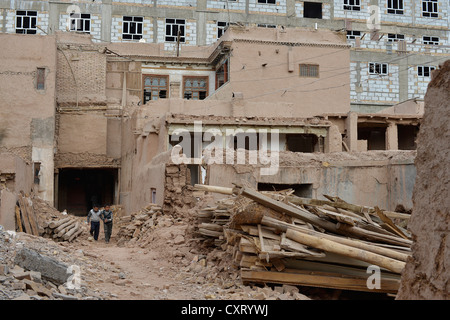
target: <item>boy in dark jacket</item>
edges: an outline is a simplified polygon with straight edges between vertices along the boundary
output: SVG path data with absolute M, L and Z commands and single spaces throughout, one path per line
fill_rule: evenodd
M 110 207 L 109 205 L 105 205 L 104 209 L 101 214 L 101 219 L 103 220 L 104 224 L 105 240 L 108 244 L 112 233 L 113 219 L 113 213 L 110 209 Z

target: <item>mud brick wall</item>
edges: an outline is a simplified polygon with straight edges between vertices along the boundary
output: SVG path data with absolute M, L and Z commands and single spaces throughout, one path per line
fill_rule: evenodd
M 190 183 L 191 178 L 189 168 L 184 164 L 177 165 L 175 164 L 167 164 L 165 172 L 165 184 L 163 210 L 164 214 L 170 214 L 174 216 L 184 216 L 187 210 L 191 208 L 195 205 L 195 199 L 193 195 L 193 189 Z

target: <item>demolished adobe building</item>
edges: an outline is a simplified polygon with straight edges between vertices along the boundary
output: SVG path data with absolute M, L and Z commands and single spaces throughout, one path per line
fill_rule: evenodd
M 88 35 L 61 33 L 51 36 L 33 36 L 40 51 L 27 58 L 18 57 L 14 49 L 2 51 L 2 71 L 17 65 L 17 61 L 29 61 L 27 65 L 2 76 L 2 92 L 10 92 L 12 96 L 2 95 L 2 133 L 0 164 L 13 157 L 24 162 L 11 169 L 0 169 L 3 181 L 8 181 L 8 190 L 29 192 L 33 190 L 61 210 L 84 215 L 94 202 L 121 204 L 128 213 L 152 202 L 162 205 L 168 213 L 195 203 L 192 185 L 199 183 L 231 187 L 233 183 L 246 183 L 259 190 L 293 187 L 298 195 L 321 198 L 323 194 L 338 196 L 349 202 L 395 210 L 399 206 L 410 210 L 415 176 L 415 139 L 424 110 L 413 101 L 371 114 L 350 112 L 350 48 L 343 33 L 323 30 L 230 27 L 217 43 L 207 47 L 181 46 L 178 51 L 165 51 L 163 44 L 131 43 L 93 43 Z M 26 35 L 1 34 L 1 38 L 11 43 L 11 47 L 23 45 Z M 0 223 L 11 213 L 11 201 L 3 201 Z M 16 169 L 19 165 L 28 167 L 27 185 L 21 188 L 18 184 L 24 171 Z M 18 93 L 19 82 L 24 89 L 49 100 L 41 103 L 35 96 Z M 184 157 L 177 152 L 177 143 L 182 145 Z M 34 106 L 33 112 L 24 107 L 26 101 Z M 21 115 L 9 112 L 10 108 L 24 111 Z M 211 148 L 222 153 L 207 153 Z M 249 160 L 256 154 L 257 161 Z M 37 179 L 30 178 L 34 171 Z

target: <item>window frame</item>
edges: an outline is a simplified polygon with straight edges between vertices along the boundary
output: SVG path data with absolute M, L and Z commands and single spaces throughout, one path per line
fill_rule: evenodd
M 276 4 L 276 0 L 257 0 L 257 4 Z
M 36 34 L 37 32 L 37 21 L 38 11 L 34 10 L 16 10 L 15 29 L 15 33 L 18 34 Z M 27 21 L 28 26 L 24 28 L 24 23 Z M 31 13 L 36 13 L 34 14 L 29 14 Z M 25 14 L 20 14 L 20 13 L 24 13 Z M 20 27 L 18 27 L 19 25 L 20 23 Z M 24 32 L 19 32 L 22 31 Z
M 219 39 L 225 32 L 229 25 L 228 22 L 222 21 L 218 21 L 216 22 L 217 34 L 217 39 Z M 224 25 L 219 25 L 219 24 L 223 24 Z
M 169 98 L 169 75 L 151 74 L 143 74 L 142 77 L 142 104 L 147 104 L 147 102 L 152 101 L 156 101 L 160 99 L 165 99 Z M 147 77 L 152 78 L 150 77 L 159 78 L 165 78 L 166 80 L 165 91 L 166 89 L 166 95 L 165 97 L 161 97 L 161 92 L 163 87 L 158 85 L 158 95 L 157 99 L 152 99 L 153 97 L 151 96 L 150 99 L 146 100 L 146 88 L 145 81 Z M 153 85 L 151 84 L 149 88 L 150 94 L 150 96 L 154 90 L 155 89 L 152 89 Z
M 91 14 L 89 13 L 84 13 L 86 14 L 80 13 L 76 13 L 74 12 L 69 14 L 69 22 L 70 20 L 69 26 L 71 32 L 80 32 L 90 34 L 92 25 L 91 20 Z M 89 24 L 89 31 L 86 31 L 86 22 L 90 23 Z M 82 28 L 80 29 L 79 27 L 81 24 Z M 72 28 L 75 26 L 75 29 Z
M 320 78 L 320 73 L 319 64 L 299 64 L 299 77 L 302 78 Z M 302 72 L 302 68 L 306 68 L 305 72 Z
M 418 77 L 426 78 L 431 77 L 432 70 L 433 71 L 437 69 L 437 67 L 435 66 L 428 66 L 420 65 L 419 67 L 418 65 L 417 73 Z M 425 74 L 428 73 L 428 75 Z
M 436 0 L 422 0 L 422 10 L 421 8 L 422 13 L 422 17 L 429 18 L 438 18 L 439 16 L 438 1 Z M 427 9 L 425 12 L 424 8 L 426 5 Z M 429 10 L 430 8 L 431 6 L 431 11 Z
M 358 30 L 347 30 L 347 32 L 346 36 L 347 40 L 354 40 L 358 37 L 361 38 L 361 34 L 362 32 Z M 360 34 L 353 34 L 356 33 L 355 32 Z
M 439 45 L 440 43 L 440 39 L 439 37 L 431 36 L 422 36 L 422 43 L 425 45 Z M 424 39 L 426 38 L 429 38 L 429 40 Z
M 405 35 L 403 34 L 398 34 L 388 33 L 388 37 L 387 35 L 388 42 L 398 42 L 400 40 L 405 40 Z
M 344 0 L 343 8 L 344 10 L 353 11 L 361 11 L 361 0 Z M 353 1 L 353 5 L 352 3 Z
M 45 90 L 46 86 L 45 86 L 46 68 L 42 67 L 37 67 L 36 70 L 36 85 L 35 89 L 38 90 Z
M 228 59 L 224 61 L 215 72 L 215 90 L 219 89 L 221 87 L 226 84 L 229 80 L 229 59 Z M 222 69 L 223 67 L 223 83 L 220 84 L 219 81 L 219 75 L 221 74 L 220 69 Z
M 387 13 L 390 14 L 396 14 L 403 15 L 404 13 L 404 1 L 402 0 L 387 0 Z
M 368 71 L 369 75 L 389 75 L 389 64 L 387 63 L 373 62 L 369 62 L 368 67 Z M 376 70 L 378 65 L 380 69 L 380 72 L 377 72 Z M 386 67 L 386 71 L 384 73 L 383 69 L 384 65 Z M 373 65 L 373 68 L 370 67 Z M 373 71 L 370 70 L 372 69 Z
M 180 43 L 185 43 L 186 31 L 186 19 L 166 18 L 165 21 L 165 42 L 177 42 L 178 32 L 179 31 L 175 31 L 175 26 L 177 27 L 176 30 L 180 30 L 180 26 L 182 26 L 182 33 L 180 36 Z M 168 27 L 170 27 L 170 35 L 166 34 L 168 33 Z M 168 22 L 168 20 L 172 20 L 175 22 Z M 178 23 L 178 21 L 183 21 L 183 23 Z M 177 34 L 173 35 L 174 31 Z M 174 38 L 171 41 L 170 38 Z
M 199 75 L 191 75 L 193 76 L 188 75 L 184 75 L 183 78 L 183 88 L 182 92 L 183 96 L 183 99 L 190 100 L 202 100 L 206 99 L 209 95 L 209 76 L 207 75 L 203 76 Z M 206 88 L 206 93 L 204 98 L 202 99 L 200 99 L 200 93 L 198 99 L 193 99 L 192 95 L 190 98 L 186 98 L 186 81 L 189 79 L 203 79 L 205 80 Z M 194 92 L 201 92 L 204 90 L 191 90 Z
M 138 41 L 143 38 L 143 25 L 144 17 L 142 16 L 123 16 L 122 19 L 122 40 L 133 41 Z M 131 29 L 134 24 L 135 33 L 131 33 Z M 125 36 L 129 37 L 130 35 L 131 39 L 125 39 Z M 125 20 L 125 18 L 131 18 L 131 20 Z M 125 26 L 126 24 L 127 31 L 125 31 Z M 140 19 L 141 21 L 136 20 L 136 19 Z M 139 26 L 140 28 L 140 33 L 139 30 Z

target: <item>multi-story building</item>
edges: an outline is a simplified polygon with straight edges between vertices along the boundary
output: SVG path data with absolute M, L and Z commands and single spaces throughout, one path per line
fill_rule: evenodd
M 145 0 L 45 1 L 2 1 L 0 3 L 0 33 L 51 34 L 61 31 L 89 33 L 96 42 L 140 42 L 163 43 L 165 49 L 176 54 L 176 50 L 190 50 L 185 47 L 209 45 L 217 41 L 230 23 L 267 28 L 278 27 L 342 30 L 346 31 L 348 43 L 352 46 L 350 61 L 349 77 L 351 110 L 366 113 L 376 112 L 394 104 L 411 99 L 422 100 L 433 70 L 449 57 L 449 2 L 445 0 L 271 0 L 187 0 L 178 1 Z

